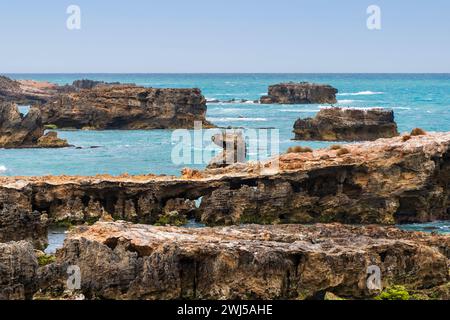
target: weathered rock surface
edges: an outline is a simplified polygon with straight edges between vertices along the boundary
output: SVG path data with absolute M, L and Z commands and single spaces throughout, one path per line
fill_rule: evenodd
M 66 139 L 60 139 L 57 134 L 57 132 L 50 131 L 38 139 L 37 144 L 38 148 L 59 148 L 68 147 L 69 145 Z
M 84 79 L 75 81 L 71 84 L 60 86 L 56 84 L 43 81 L 25 80 L 14 80 L 4 76 L 0 76 L 0 101 L 4 101 L 13 102 L 20 105 L 25 105 L 42 104 L 57 99 L 62 94 L 77 92 L 83 89 L 91 89 L 98 86 L 122 86 L 122 84 L 116 82 L 112 83 Z M 126 84 L 126 86 L 131 86 L 134 84 Z
M 323 149 L 307 153 L 289 153 L 263 163 L 236 164 L 227 167 L 202 171 L 185 170 L 182 177 L 146 175 L 142 176 L 132 176 L 126 175 L 115 177 L 104 175 L 89 177 L 0 177 L 0 204 L 12 203 L 27 212 L 37 211 L 47 214 L 50 222 L 67 220 L 75 222 L 92 221 L 106 213 L 117 219 L 143 223 L 156 223 L 160 217 L 169 211 L 175 211 L 173 204 L 203 198 L 195 214 L 201 222 L 211 225 L 238 224 L 247 222 L 268 223 L 295 223 L 336 222 L 365 224 L 376 223 L 387 224 L 441 220 L 450 220 L 450 133 L 430 133 L 422 136 L 413 136 L 406 141 L 399 137 L 343 146 L 347 153 L 340 155 L 339 150 Z M 269 166 L 278 159 L 279 172 Z
M 121 222 L 112 223 L 102 222 L 90 227 L 81 227 L 71 233 L 57 256 L 56 264 L 62 266 L 77 265 L 81 272 L 81 293 L 88 298 L 119 299 L 296 299 L 319 298 L 328 291 L 341 297 L 358 298 L 368 298 L 378 293 L 367 288 L 368 267 L 374 265 L 381 269 L 382 283 L 384 287 L 394 284 L 403 284 L 412 289 L 419 290 L 440 286 L 449 282 L 450 278 L 448 266 L 450 237 L 405 232 L 397 229 L 374 226 L 360 227 L 335 224 L 306 226 L 296 225 L 261 226 L 256 225 L 195 229 L 134 225 Z M 64 285 L 66 279 L 62 278 L 60 283 Z
M 295 140 L 344 141 L 354 141 L 375 140 L 381 138 L 388 138 L 398 136 L 397 125 L 394 120 L 394 111 L 379 108 L 371 109 L 353 109 L 331 108 L 320 109 L 315 118 L 298 119 L 294 125 Z
M 12 102 L 23 105 L 29 105 L 37 103 L 44 103 L 50 100 L 54 95 L 58 93 L 58 86 L 47 82 L 40 82 L 29 80 L 20 80 L 16 81 L 4 76 L 0 76 L 0 101 L 5 101 Z
M 67 141 L 59 139 L 56 133 L 49 133 L 44 136 L 44 127 L 42 123 L 41 114 L 38 108 L 32 107 L 26 116 L 23 116 L 19 111 L 16 104 L 7 102 L 0 102 L 0 148 L 52 148 L 67 147 L 68 145 Z
M 44 123 L 55 125 L 59 128 L 94 129 L 149 129 L 172 128 L 193 128 L 195 121 L 201 121 L 205 127 L 212 126 L 205 120 L 206 108 L 206 101 L 199 89 L 159 89 L 120 85 L 122 86 L 95 86 L 91 89 L 62 95 L 56 100 L 41 106 Z
M 213 126 L 205 118 L 207 106 L 206 100 L 199 89 L 163 89 L 139 87 L 133 84 L 110 83 L 85 79 L 75 81 L 70 85 L 60 86 L 52 83 L 27 80 L 14 80 L 0 75 L 0 101 L 12 102 L 23 105 L 37 104 L 40 108 L 44 124 L 55 125 L 59 128 L 94 129 L 144 129 L 177 128 L 193 128 L 195 120 L 201 122 L 205 128 Z
M 38 264 L 33 247 L 30 243 L 23 241 L 19 242 L 0 243 L 0 300 L 15 300 L 30 299 L 36 290 L 37 280 L 36 276 L 37 274 Z
M 245 139 L 241 131 L 231 131 L 227 130 L 219 134 L 217 134 L 212 137 L 212 141 L 224 150 L 211 160 L 207 167 L 208 169 L 224 167 L 237 163 L 242 163 L 246 162 L 246 157 L 247 151 L 246 146 Z
M 4 242 L 25 240 L 33 243 L 34 247 L 42 250 L 46 248 L 48 244 L 47 235 L 47 219 L 46 215 L 36 211 L 23 210 L 23 209 L 13 204 L 0 205 L 0 242 Z
M 338 90 L 328 85 L 309 83 L 305 82 L 297 83 L 289 82 L 291 83 L 283 83 L 269 86 L 268 95 L 260 98 L 260 103 L 265 104 L 310 104 L 327 103 L 332 104 L 337 102 L 336 97 Z

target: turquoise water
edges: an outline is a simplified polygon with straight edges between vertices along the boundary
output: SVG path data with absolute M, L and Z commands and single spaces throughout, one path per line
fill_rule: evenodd
M 450 221 L 435 221 L 437 222 L 432 222 L 428 223 L 400 225 L 399 228 L 400 228 L 407 231 L 415 231 L 432 232 L 440 234 L 450 234 Z
M 198 87 L 208 99 L 230 100 L 237 99 L 255 100 L 267 92 L 268 85 L 288 81 L 307 81 L 330 84 L 339 89 L 338 106 L 375 107 L 388 107 L 394 109 L 400 131 L 408 131 L 415 127 L 420 127 L 430 131 L 450 131 L 450 74 L 271 74 L 19 74 L 10 76 L 16 79 L 27 79 L 51 81 L 60 84 L 70 83 L 74 80 L 84 78 L 113 82 L 116 81 L 154 87 Z M 12 176 L 17 175 L 74 174 L 87 175 L 101 173 L 120 174 L 126 172 L 131 174 L 152 173 L 177 175 L 185 165 L 176 165 L 171 162 L 172 143 L 170 130 L 155 130 L 153 131 L 101 131 L 97 132 L 77 131 L 60 131 L 59 135 L 82 149 L 68 148 L 56 150 L 0 150 L 0 174 Z M 250 128 L 277 128 L 280 132 L 280 150 L 284 151 L 290 146 L 300 144 L 291 140 L 293 123 L 300 117 L 314 116 L 323 105 L 263 105 L 247 103 L 235 104 L 208 104 L 207 118 L 218 126 L 228 126 Z M 302 142 L 301 144 L 316 148 L 329 145 L 322 142 Z M 205 165 L 199 164 L 190 166 L 201 168 Z M 93 145 L 101 148 L 90 149 Z

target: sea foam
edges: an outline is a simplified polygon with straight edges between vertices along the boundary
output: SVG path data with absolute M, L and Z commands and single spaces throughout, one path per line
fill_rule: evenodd
M 377 95 L 384 94 L 384 92 L 380 92 L 366 91 L 360 91 L 362 92 L 350 93 L 340 93 L 336 95 L 341 96 L 354 96 L 371 95 Z
M 4 165 L 0 165 L 0 173 L 3 173 L 7 171 L 7 169 Z

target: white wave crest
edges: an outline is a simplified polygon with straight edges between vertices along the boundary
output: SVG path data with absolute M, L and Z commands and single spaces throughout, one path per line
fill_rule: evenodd
M 357 100 L 344 99 L 342 100 L 338 100 L 338 103 L 341 104 L 348 104 L 353 103 Z
M 370 95 L 377 95 L 384 94 L 384 92 L 380 92 L 366 91 L 360 91 L 362 92 L 350 93 L 340 93 L 336 95 L 341 96 L 353 96 Z
M 4 165 L 0 165 L 0 173 L 3 173 L 7 171 L 7 169 Z
M 226 117 L 224 118 L 209 118 L 208 120 L 214 123 L 215 122 L 222 122 L 237 121 L 241 121 L 256 122 L 260 122 L 267 121 L 267 119 L 265 118 L 258 118 L 234 117 Z

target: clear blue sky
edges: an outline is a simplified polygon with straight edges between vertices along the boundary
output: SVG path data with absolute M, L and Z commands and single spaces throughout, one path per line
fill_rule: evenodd
M 0 4 L 0 73 L 29 72 L 195 72 L 450 72 L 450 1 L 446 0 L 277 0 L 127 0 L 70 0 L 10 1 L 2 0 Z M 370 32 L 366 27 L 366 8 L 372 4 L 380 5 L 382 12 L 382 30 Z M 66 8 L 71 4 L 80 5 L 82 12 L 82 30 L 70 31 L 66 29 Z

